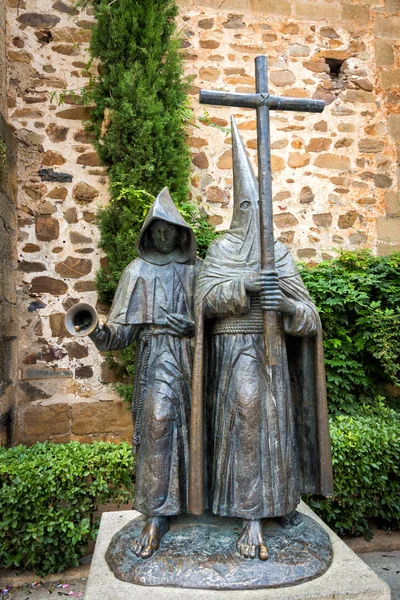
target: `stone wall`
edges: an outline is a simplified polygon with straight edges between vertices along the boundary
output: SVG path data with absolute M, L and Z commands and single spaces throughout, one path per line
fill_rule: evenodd
M 90 342 L 73 340 L 64 327 L 64 315 L 66 310 L 80 300 L 96 305 L 95 274 L 102 256 L 97 248 L 98 232 L 94 222 L 96 211 L 108 201 L 106 173 L 92 147 L 83 122 L 89 116 L 90 108 L 82 106 L 80 92 L 97 68 L 86 69 L 89 58 L 87 51 L 93 20 L 90 8 L 79 13 L 72 2 L 59 0 L 31 0 L 15 2 L 11 0 L 8 7 L 9 51 L 8 117 L 15 129 L 19 142 L 19 246 L 18 251 L 19 289 L 19 357 L 18 440 L 25 443 L 50 439 L 54 441 L 108 439 L 130 439 L 132 426 L 128 409 L 108 384 L 113 378 L 104 360 Z
M 221 229 L 228 226 L 232 209 L 232 180 L 228 116 L 234 113 L 253 162 L 256 158 L 255 116 L 252 111 L 200 106 L 196 98 L 199 88 L 253 92 L 254 57 L 259 53 L 268 55 L 271 94 L 324 99 L 328 105 L 323 114 L 271 113 L 272 156 L 276 234 L 293 250 L 296 258 L 313 261 L 334 256 L 334 248 L 372 248 L 381 254 L 400 249 L 400 212 L 397 193 L 396 142 L 400 141 L 400 118 L 398 109 L 400 20 L 398 0 L 313 2 L 282 0 L 226 0 L 217 5 L 210 0 L 180 0 L 179 26 L 183 32 L 187 74 L 193 77 L 191 94 L 194 117 L 188 131 L 193 160 L 192 193 L 195 200 L 202 202 L 211 222 Z M 102 260 L 94 221 L 96 210 L 108 202 L 107 175 L 92 147 L 83 123 L 91 108 L 81 105 L 80 92 L 96 65 L 88 66 L 87 48 L 94 17 L 89 9 L 78 11 L 70 0 L 8 0 L 8 118 L 19 140 L 19 298 L 19 351 L 18 440 L 27 443 L 48 439 L 57 440 L 130 439 L 131 427 L 129 411 L 112 389 L 113 376 L 92 343 L 71 338 L 63 325 L 65 311 L 79 300 L 96 304 L 95 274 Z
M 17 371 L 18 365 L 17 352 L 18 319 L 16 303 L 16 270 L 17 266 L 16 247 L 17 227 L 16 220 L 16 201 L 17 193 L 16 170 L 17 152 L 16 141 L 0 112 L 0 316 L 0 446 L 9 446 L 14 439 L 14 422 L 17 386 Z
M 214 2 L 181 0 L 180 26 L 183 32 L 188 74 L 193 77 L 192 94 L 195 125 L 190 131 L 194 168 L 192 183 L 193 197 L 204 202 L 212 222 L 222 229 L 229 224 L 232 207 L 232 189 L 231 156 L 228 117 L 233 112 L 252 159 L 256 165 L 256 127 L 254 111 L 199 105 L 197 99 L 199 88 L 248 93 L 254 92 L 254 56 L 266 54 L 269 60 L 269 92 L 274 95 L 326 100 L 326 108 L 322 114 L 271 112 L 271 133 L 275 226 L 278 237 L 291 248 L 298 259 L 316 261 L 333 256 L 335 248 L 372 248 L 381 255 L 400 248 L 400 207 L 398 199 L 398 145 L 400 130 L 399 101 L 400 79 L 399 60 L 400 24 L 400 3 L 395 0 L 374 0 L 319 2 L 280 0 L 226 0 L 217 7 Z
M 14 421 L 17 381 L 17 321 L 15 287 L 16 265 L 16 195 L 17 191 L 16 180 L 16 159 L 17 155 L 15 138 L 5 122 L 7 89 L 6 24 L 6 9 L 4 3 L 0 7 L 0 313 L 1 317 L 0 322 L 0 446 L 9 446 L 13 440 Z

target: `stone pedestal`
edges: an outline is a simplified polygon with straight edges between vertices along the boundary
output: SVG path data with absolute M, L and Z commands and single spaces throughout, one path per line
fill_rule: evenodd
M 332 532 L 303 502 L 297 510 L 316 520 L 329 535 L 333 549 L 333 561 L 326 573 L 316 579 L 297 585 L 276 589 L 240 590 L 240 600 L 346 600 L 390 600 L 390 591 L 387 585 Z M 114 577 L 105 560 L 105 554 L 113 535 L 139 514 L 133 511 L 104 513 L 101 524 L 89 577 L 85 600 L 129 600 L 133 598 L 142 600 L 168 600 L 172 597 L 176 600 L 216 600 L 237 597 L 239 591 L 225 590 L 213 590 L 144 586 L 123 582 Z

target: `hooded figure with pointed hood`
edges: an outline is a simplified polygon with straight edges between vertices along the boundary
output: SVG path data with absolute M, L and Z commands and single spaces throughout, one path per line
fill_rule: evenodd
M 243 531 L 237 543 L 237 551 L 245 557 L 267 559 L 268 552 L 262 531 L 262 518 L 282 517 L 282 523 L 293 524 L 299 518 L 295 510 L 302 493 L 328 493 L 332 491 L 332 478 L 320 318 L 289 252 L 282 243 L 275 241 L 275 260 L 277 274 L 261 273 L 258 185 L 234 120 L 232 122 L 234 205 L 232 224 L 228 231 L 212 243 L 199 273 L 196 292 L 197 335 L 193 373 L 193 403 L 190 508 L 196 515 L 207 509 L 217 515 L 243 518 Z M 263 309 L 277 311 L 277 364 L 272 367 L 264 363 Z M 198 424 L 197 401 L 204 409 L 205 424 L 202 431 Z M 199 476 L 204 478 L 204 492 Z M 203 506 L 199 500 L 204 495 Z
M 174 205 L 167 188 L 164 188 L 153 204 L 142 227 L 137 243 L 138 257 L 125 268 L 118 286 L 110 313 L 105 324 L 98 327 L 90 336 L 99 350 L 104 351 L 123 349 L 136 340 L 135 382 L 132 409 L 135 429 L 133 443 L 136 454 L 136 474 L 135 509 L 149 517 L 147 523 L 132 550 L 143 559 L 151 556 L 158 547 L 162 537 L 168 528 L 168 517 L 188 512 L 188 483 L 189 429 L 194 323 L 194 290 L 199 261 L 196 257 L 196 244 L 193 232 Z

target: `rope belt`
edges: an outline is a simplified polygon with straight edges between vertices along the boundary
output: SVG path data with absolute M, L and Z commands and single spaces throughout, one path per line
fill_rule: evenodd
M 263 321 L 263 310 L 261 307 L 260 293 L 250 293 L 250 311 L 246 315 L 235 317 L 224 318 L 216 320 L 211 331 L 211 335 L 236 334 L 264 334 Z

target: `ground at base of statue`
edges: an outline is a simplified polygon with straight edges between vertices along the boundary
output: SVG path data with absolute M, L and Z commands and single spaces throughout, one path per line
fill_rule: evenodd
M 326 573 L 316 579 L 297 585 L 283 588 L 248 590 L 240 590 L 240 600 L 387 600 L 391 599 L 390 588 L 364 562 L 303 503 L 298 507 L 299 511 L 318 522 L 330 537 L 333 548 L 333 561 Z M 91 567 L 85 596 L 85 600 L 131 600 L 134 596 L 135 600 L 170 600 L 171 596 L 176 600 L 236 600 L 238 592 L 234 590 L 215 590 L 142 586 L 121 581 L 114 577 L 105 560 L 105 554 L 114 534 L 139 515 L 136 511 L 123 511 L 103 514 Z

